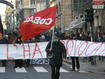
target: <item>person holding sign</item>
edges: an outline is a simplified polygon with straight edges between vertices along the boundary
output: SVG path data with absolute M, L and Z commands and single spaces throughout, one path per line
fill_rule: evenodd
M 5 38 L 3 38 L 3 34 L 4 33 L 0 32 L 0 44 L 8 44 L 9 43 L 7 39 Z M 1 60 L 2 64 L 2 66 L 4 66 L 5 68 L 6 64 L 6 60 Z
M 53 41 L 49 42 L 46 48 L 47 56 L 49 58 L 49 63 L 51 67 L 51 71 L 53 72 L 51 73 L 51 79 L 59 79 L 59 76 L 60 76 L 60 68 L 62 66 L 63 57 L 66 58 L 66 49 L 65 49 L 65 46 L 60 42 L 60 35 L 57 35 L 58 34 L 54 35 L 54 37 L 53 37 Z M 53 44 L 51 45 L 51 44 Z M 51 43 L 52 42 L 52 43 Z

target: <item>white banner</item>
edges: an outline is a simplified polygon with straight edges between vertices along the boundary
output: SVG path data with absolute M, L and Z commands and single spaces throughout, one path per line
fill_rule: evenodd
M 0 59 L 31 59 L 42 58 L 46 58 L 46 54 L 45 49 L 48 43 L 49 42 L 41 42 L 39 43 L 20 44 L 0 44 Z M 85 57 L 90 56 L 98 56 L 96 55 L 101 56 L 105 56 L 105 43 L 103 42 L 104 43 L 92 42 L 83 41 L 69 40 L 61 40 L 61 41 L 65 46 L 67 53 L 67 55 L 68 57 L 73 56 Z

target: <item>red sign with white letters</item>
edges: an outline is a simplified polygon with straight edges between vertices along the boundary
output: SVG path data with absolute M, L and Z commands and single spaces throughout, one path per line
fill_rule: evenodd
M 98 5 L 103 4 L 104 0 L 93 0 L 94 5 Z
M 53 26 L 54 26 L 56 18 L 56 6 L 52 6 L 54 7 L 51 7 L 36 13 L 26 18 L 23 23 L 19 26 L 19 31 L 22 36 L 22 40 L 25 41 L 23 40 L 28 40 L 33 37 L 49 29 Z

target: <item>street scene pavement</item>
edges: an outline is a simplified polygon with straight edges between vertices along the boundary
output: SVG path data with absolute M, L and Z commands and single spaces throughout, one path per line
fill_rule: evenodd
M 105 74 L 105 62 L 104 61 L 102 62 L 103 61 L 98 61 L 96 65 L 92 65 L 88 62 L 81 63 L 81 67 L 82 65 L 81 70 L 84 70 L 88 72 L 94 73 Z
M 92 65 L 91 62 L 87 61 L 80 60 L 80 71 L 78 72 L 91 73 L 104 74 L 105 74 L 105 61 L 99 61 L 97 58 L 97 61 L 95 65 Z M 67 66 L 72 68 L 71 63 L 72 62 L 65 63 Z
M 1 67 L 0 65 L 0 79 L 52 79 L 50 78 L 51 74 L 50 66 L 48 64 L 44 64 L 38 65 L 39 64 L 34 65 L 30 65 L 29 67 L 24 66 L 21 68 L 14 68 L 14 62 L 12 61 L 8 61 L 7 66 L 5 67 Z M 81 65 L 80 67 L 80 71 L 71 71 L 71 64 L 66 62 L 67 63 L 63 63 L 63 65 L 60 70 L 61 76 L 60 74 L 60 79 L 103 79 L 105 78 L 105 74 L 104 70 L 105 62 L 100 61 L 96 63 L 98 64 L 94 65 L 91 65 L 90 62 L 82 62 L 81 60 L 80 65 Z
M 105 0 L 0 0 L 0 79 L 55 79 L 87 79 L 105 79 L 105 42 Z M 59 77 L 59 68 L 60 70 L 60 78 Z M 63 66 L 62 64 L 62 59 L 63 61 Z M 61 64 L 62 66 L 61 68 L 60 68 Z M 77 68 L 74 67 L 77 66 Z M 52 74 L 52 78 L 51 77 Z

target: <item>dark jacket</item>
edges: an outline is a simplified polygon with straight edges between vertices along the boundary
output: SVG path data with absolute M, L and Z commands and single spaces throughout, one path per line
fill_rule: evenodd
M 9 44 L 8 40 L 4 38 L 0 40 L 0 44 Z
M 62 66 L 62 63 L 63 57 L 66 58 L 66 50 L 64 45 L 59 41 L 53 41 L 52 46 L 52 50 L 53 51 L 49 52 L 49 50 L 51 46 L 51 42 L 49 42 L 46 48 L 47 55 L 50 53 L 52 53 L 53 55 L 51 59 L 50 57 L 49 64 L 55 66 L 57 65 Z
M 17 40 L 16 38 L 15 43 L 20 44 L 22 43 L 21 38 L 22 37 L 17 37 Z

